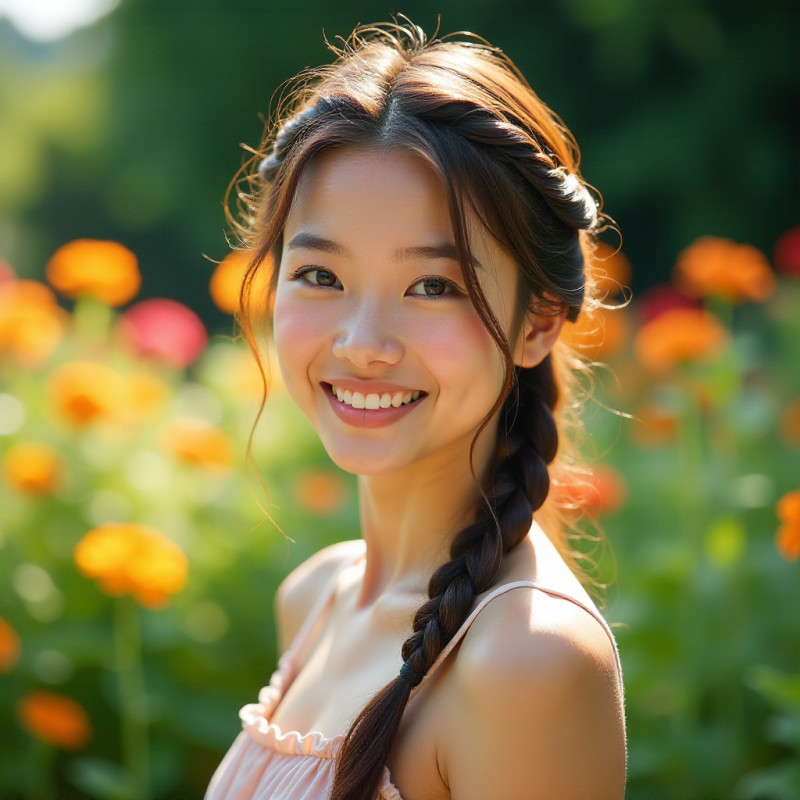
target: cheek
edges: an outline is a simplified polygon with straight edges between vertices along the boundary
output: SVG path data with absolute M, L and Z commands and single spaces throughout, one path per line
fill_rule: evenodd
M 273 336 L 277 358 L 285 381 L 290 387 L 293 382 L 293 376 L 304 376 L 313 357 L 320 349 L 326 330 L 331 330 L 322 313 L 309 313 L 308 304 L 295 301 L 290 295 L 283 296 L 279 293 L 276 297 L 273 319 Z
M 436 360 L 439 383 L 445 385 L 458 386 L 467 381 L 484 387 L 496 397 L 502 385 L 503 373 L 503 361 L 494 341 L 475 312 L 470 310 L 458 315 L 444 317 L 440 320 L 419 328 L 425 347 Z

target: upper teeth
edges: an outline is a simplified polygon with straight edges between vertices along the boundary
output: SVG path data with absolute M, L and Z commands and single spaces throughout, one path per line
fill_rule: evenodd
M 339 401 L 358 409 L 374 410 L 381 408 L 398 407 L 418 399 L 421 391 L 406 392 L 400 391 L 392 393 L 370 393 L 366 394 L 356 391 L 344 390 L 336 386 L 332 386 L 333 392 Z

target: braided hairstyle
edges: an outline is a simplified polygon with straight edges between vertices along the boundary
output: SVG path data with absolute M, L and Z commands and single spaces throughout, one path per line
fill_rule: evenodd
M 255 156 L 244 167 L 241 179 L 239 232 L 253 256 L 242 288 L 240 325 L 259 356 L 252 327 L 256 315 L 270 305 L 252 292 L 254 277 L 270 259 L 275 264 L 270 291 L 274 292 L 282 248 L 282 231 L 304 167 L 320 151 L 353 146 L 404 150 L 418 156 L 439 175 L 448 194 L 456 249 L 470 298 L 505 360 L 504 388 L 482 425 L 499 415 L 498 439 L 490 473 L 482 483 L 483 500 L 472 523 L 453 537 L 449 560 L 430 577 L 427 600 L 414 615 L 412 633 L 403 644 L 401 673 L 373 697 L 352 724 L 338 757 L 332 800 L 375 797 L 408 698 L 466 618 L 476 597 L 495 583 L 505 554 L 523 541 L 550 491 L 550 466 L 559 452 L 559 415 L 566 361 L 559 345 L 535 368 L 515 367 L 506 335 L 484 296 L 473 268 L 466 221 L 471 214 L 512 257 L 519 268 L 518 293 L 513 334 L 527 313 L 564 314 L 572 322 L 593 296 L 583 263 L 603 220 L 594 194 L 578 175 L 578 149 L 564 126 L 540 100 L 505 55 L 476 36 L 463 41 L 429 40 L 413 25 L 388 24 L 357 28 L 332 65 L 302 76 Z

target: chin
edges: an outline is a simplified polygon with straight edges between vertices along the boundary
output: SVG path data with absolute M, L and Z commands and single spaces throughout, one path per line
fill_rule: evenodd
M 330 447 L 324 444 L 328 455 L 335 465 L 344 471 L 357 476 L 371 476 L 376 477 L 394 474 L 409 466 L 407 457 L 403 458 L 398 454 L 384 451 L 380 453 L 372 452 L 365 452 L 366 448 L 351 447 L 347 448 Z

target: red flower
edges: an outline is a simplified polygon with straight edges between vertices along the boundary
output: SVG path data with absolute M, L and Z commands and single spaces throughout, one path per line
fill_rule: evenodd
M 775 245 L 774 252 L 774 260 L 776 268 L 785 274 L 796 277 L 800 277 L 800 226 L 796 226 L 788 230 L 780 236 Z
M 637 297 L 637 305 L 643 322 L 648 322 L 665 312 L 678 308 L 688 308 L 699 309 L 702 305 L 701 300 L 688 297 L 670 284 L 658 284 L 646 290 Z
M 149 356 L 179 368 L 188 366 L 203 352 L 208 340 L 208 335 L 202 322 L 195 312 L 179 302 L 170 299 L 154 298 L 136 303 L 122 314 L 117 325 L 120 334 L 139 355 Z

